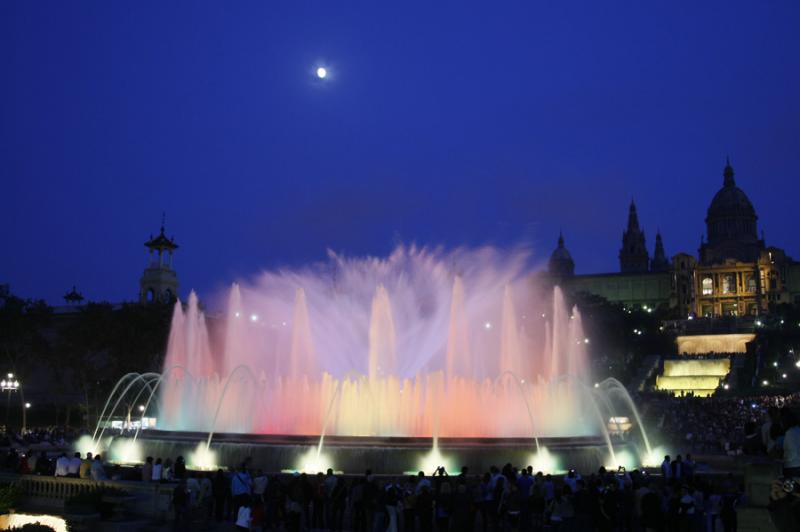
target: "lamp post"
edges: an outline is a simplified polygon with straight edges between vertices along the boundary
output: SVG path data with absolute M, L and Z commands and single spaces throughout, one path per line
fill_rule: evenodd
M 14 378 L 14 373 L 7 373 L 7 379 L 0 380 L 0 390 L 7 392 L 6 424 L 6 428 L 8 428 L 10 411 L 11 394 L 16 391 L 20 389 L 20 384 L 19 380 Z

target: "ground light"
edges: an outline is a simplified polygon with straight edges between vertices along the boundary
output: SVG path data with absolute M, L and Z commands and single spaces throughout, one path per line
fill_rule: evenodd
M 76 442 L 74 447 L 76 452 L 79 452 L 83 455 L 90 452 L 93 454 L 100 452 L 106 448 L 99 442 L 101 441 L 95 442 L 90 435 L 82 435 Z
M 109 450 L 110 458 L 113 463 L 126 464 L 139 464 L 143 463 L 142 452 L 142 447 L 140 443 L 130 438 L 116 438 L 113 442 Z
M 646 467 L 655 467 L 659 466 L 662 462 L 664 457 L 669 454 L 664 448 L 660 447 L 655 448 L 651 449 L 650 453 L 643 456 L 642 461 L 642 465 Z
M 546 474 L 553 474 L 563 472 L 557 459 L 554 455 L 552 455 L 546 447 L 542 446 L 538 451 L 530 457 L 530 464 L 533 469 L 534 473 L 541 471 Z
M 208 447 L 207 443 L 203 441 L 198 444 L 194 451 L 189 453 L 187 463 L 192 469 L 208 471 L 218 469 L 216 453 Z
M 293 469 L 282 470 L 285 473 L 291 473 L 300 472 L 310 474 L 315 474 L 321 472 L 325 472 L 329 469 L 334 469 L 333 463 L 328 455 L 320 450 L 317 446 L 313 446 L 300 456 Z M 341 473 L 340 471 L 335 473 Z
M 422 456 L 418 463 L 418 470 L 423 472 L 427 475 L 434 475 L 439 467 L 443 467 L 449 473 L 454 471 L 451 461 L 441 453 L 437 446 L 433 446 L 432 450 Z M 407 474 L 415 474 L 418 472 L 407 472 Z
M 57 532 L 67 532 L 68 530 L 66 521 L 61 517 L 50 515 L 37 515 L 14 513 L 0 516 L 0 529 L 5 530 L 22 530 L 25 525 L 42 525 L 48 527 Z

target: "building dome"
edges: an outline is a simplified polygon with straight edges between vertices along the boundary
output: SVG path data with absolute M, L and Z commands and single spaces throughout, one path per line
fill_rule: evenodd
M 574 262 L 569 252 L 564 245 L 564 240 L 563 235 L 559 235 L 557 248 L 553 251 L 549 260 L 548 270 L 551 275 L 560 276 L 570 276 L 574 275 Z
M 752 261 L 757 258 L 759 250 L 759 243 L 757 235 L 757 217 L 755 209 L 746 194 L 735 184 L 733 167 L 727 162 L 723 173 L 724 179 L 723 186 L 715 195 L 708 209 L 706 220 L 708 239 L 706 248 L 708 252 L 703 255 L 704 262 L 716 262 L 730 258 L 746 261 Z
M 755 209 L 747 196 L 740 188 L 735 185 L 733 169 L 728 161 L 724 171 L 724 182 L 723 186 L 715 195 L 708 209 L 708 219 L 719 217 L 738 217 L 742 216 L 756 218 Z

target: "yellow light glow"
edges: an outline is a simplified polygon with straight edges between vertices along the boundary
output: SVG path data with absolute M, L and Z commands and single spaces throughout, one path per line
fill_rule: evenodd
M 433 475 L 439 467 L 444 467 L 447 472 L 453 472 L 453 467 L 449 460 L 439 451 L 438 447 L 434 447 L 431 451 L 423 455 L 420 460 L 418 466 L 419 470 L 424 471 L 426 475 Z
M 49 515 L 35 515 L 14 513 L 0 516 L 0 529 L 4 530 L 15 529 L 13 530 L 21 529 L 24 525 L 31 524 L 40 524 L 51 528 L 57 532 L 67 532 L 68 530 L 66 521 L 60 517 Z
M 301 455 L 296 466 L 293 470 L 286 472 L 304 472 L 308 474 L 315 474 L 319 472 L 326 472 L 328 468 L 333 469 L 333 464 L 329 457 L 326 453 L 319 451 L 317 447 L 310 447 L 308 451 Z
M 110 449 L 111 461 L 115 463 L 124 464 L 139 464 L 143 463 L 141 446 L 140 442 L 135 441 L 131 438 L 119 438 L 114 440 Z
M 531 455 L 529 461 L 534 473 L 541 471 L 546 474 L 553 474 L 562 472 L 560 464 L 556 457 L 550 453 L 546 447 L 542 446 L 537 453 Z
M 208 471 L 218 469 L 216 452 L 207 447 L 206 442 L 200 442 L 193 452 L 189 453 L 187 463 L 192 469 Z

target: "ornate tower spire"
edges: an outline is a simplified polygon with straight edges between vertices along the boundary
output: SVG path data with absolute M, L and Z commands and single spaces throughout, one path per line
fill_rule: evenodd
M 651 271 L 658 272 L 669 270 L 669 261 L 667 260 L 660 231 L 659 229 L 656 236 L 654 255 L 651 264 Z
M 162 213 L 162 219 L 159 236 L 151 237 L 144 245 L 149 249 L 149 259 L 148 264 L 140 280 L 140 303 L 155 301 L 169 302 L 177 298 L 178 282 L 176 273 L 173 268 L 173 253 L 179 247 L 173 238 L 168 238 L 165 233 L 165 213 Z
M 627 229 L 623 232 L 622 243 L 622 247 L 619 253 L 620 267 L 620 271 L 624 273 L 646 272 L 649 268 L 649 255 L 646 248 L 644 231 L 639 226 L 638 216 L 635 204 L 632 198 L 629 209 Z
M 726 157 L 726 165 L 723 172 L 724 180 L 723 185 L 726 187 L 735 187 L 734 172 L 730 162 L 729 157 Z

